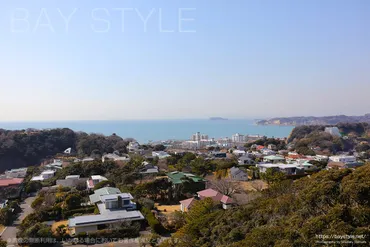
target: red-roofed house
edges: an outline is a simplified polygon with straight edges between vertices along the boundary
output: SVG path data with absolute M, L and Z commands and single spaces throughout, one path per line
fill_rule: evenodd
M 21 185 L 24 179 L 22 178 L 12 178 L 8 179 L 0 179 L 0 188 L 11 187 L 17 187 Z
M 185 200 L 180 201 L 180 209 L 182 212 L 186 212 L 191 208 L 195 201 L 196 201 L 198 200 L 194 198 L 190 198 Z
M 202 200 L 206 198 L 212 198 L 216 203 L 220 203 L 221 204 L 223 209 L 227 209 L 231 207 L 233 203 L 233 199 L 228 196 L 222 194 L 215 190 L 211 189 L 208 189 L 197 192 L 197 194 L 199 199 Z M 197 200 L 196 198 L 191 198 L 181 201 L 180 202 L 180 208 L 182 212 L 184 212 L 188 211 L 191 207 Z
M 262 145 L 257 145 L 256 149 L 259 150 L 266 148 Z
M 205 198 L 211 197 L 215 202 L 219 202 L 221 203 L 223 208 L 226 209 L 231 207 L 231 205 L 233 202 L 232 198 L 229 197 L 218 192 L 218 191 L 211 189 L 207 189 L 202 191 L 197 192 L 198 196 L 201 200 Z

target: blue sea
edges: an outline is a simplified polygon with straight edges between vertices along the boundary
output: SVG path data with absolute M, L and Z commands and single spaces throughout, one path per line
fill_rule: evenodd
M 39 122 L 0 122 L 0 128 L 4 129 L 15 130 L 31 128 L 41 129 L 54 128 L 69 128 L 75 131 L 83 131 L 89 133 L 98 133 L 106 135 L 110 135 L 114 133 L 124 138 L 134 138 L 141 143 L 146 143 L 150 141 L 163 141 L 171 139 L 182 140 L 186 140 L 190 139 L 191 135 L 196 132 L 200 132 L 214 138 L 230 137 L 235 133 L 255 135 L 264 135 L 270 137 L 287 137 L 294 127 L 290 126 L 259 126 L 255 125 L 253 120 L 237 119 L 227 120 L 134 120 L 112 121 L 73 121 Z

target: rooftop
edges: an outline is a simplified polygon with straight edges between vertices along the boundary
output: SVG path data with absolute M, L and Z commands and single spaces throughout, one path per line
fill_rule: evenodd
M 130 220 L 143 220 L 144 218 L 142 214 L 138 211 L 129 211 L 122 210 L 114 212 L 113 212 L 109 214 L 99 215 L 95 215 L 79 216 L 72 218 L 69 219 L 68 223 L 69 227 L 84 226 L 90 225 L 107 224 L 121 221 Z
M 218 192 L 218 191 L 211 189 L 207 189 L 202 191 L 197 192 L 199 197 L 202 199 L 207 197 L 211 197 L 214 201 L 219 201 L 226 204 L 231 203 L 233 202 L 232 198 L 229 197 Z
M 180 201 L 180 204 L 184 205 L 185 208 L 189 208 L 190 205 L 191 207 L 191 203 L 192 204 L 197 200 L 194 198 L 190 198 L 185 200 Z
M 41 173 L 42 174 L 53 174 L 56 172 L 52 170 L 46 170 Z
M 113 194 L 101 195 L 100 198 L 102 202 L 104 202 L 110 200 L 118 200 L 116 199 L 120 196 L 123 200 L 132 200 L 133 198 L 131 194 L 129 193 L 121 193 L 119 194 Z
M 100 175 L 92 175 L 91 178 L 93 180 L 106 180 L 108 179 Z
M 24 179 L 22 178 L 11 178 L 9 179 L 0 179 L 0 187 L 6 187 L 12 185 L 18 185 L 22 183 Z
M 101 196 L 106 195 L 121 194 L 121 191 L 117 188 L 110 187 L 106 187 L 94 191 L 94 194 L 93 194 L 89 196 L 91 203 L 96 203 L 100 201 L 101 201 Z
M 205 179 L 190 173 L 186 173 L 175 171 L 176 172 L 171 172 L 166 174 L 172 182 L 172 183 L 176 184 L 180 184 L 183 183 L 183 179 L 187 178 L 193 180 L 193 182 L 203 182 L 207 181 Z
M 281 156 L 271 155 L 269 156 L 265 156 L 264 159 L 273 160 L 285 160 L 285 158 Z

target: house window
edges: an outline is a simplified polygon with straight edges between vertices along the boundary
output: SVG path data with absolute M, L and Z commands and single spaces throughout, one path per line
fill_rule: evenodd
M 123 204 L 125 205 L 129 205 L 130 203 L 130 201 L 128 200 L 123 200 Z

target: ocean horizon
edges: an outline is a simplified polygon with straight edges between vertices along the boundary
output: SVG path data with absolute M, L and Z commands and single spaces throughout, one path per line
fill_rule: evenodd
M 95 133 L 109 135 L 115 134 L 123 138 L 134 138 L 140 143 L 147 143 L 151 141 L 182 140 L 188 140 L 194 133 L 199 132 L 206 134 L 211 138 L 219 138 L 230 137 L 237 132 L 244 135 L 263 135 L 269 137 L 287 137 L 291 132 L 294 126 L 260 126 L 254 124 L 254 120 L 248 119 L 208 120 L 210 119 L 182 119 L 176 120 L 96 120 L 66 121 L 18 121 L 0 122 L 0 129 L 17 130 L 32 128 L 39 129 L 64 128 L 69 128 L 75 131 L 82 131 L 88 133 Z

